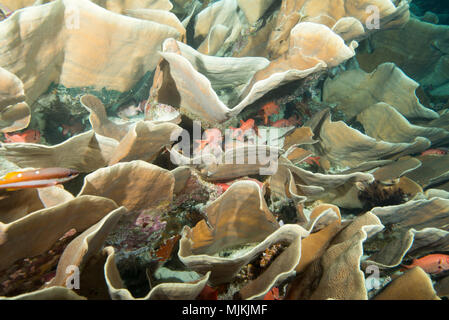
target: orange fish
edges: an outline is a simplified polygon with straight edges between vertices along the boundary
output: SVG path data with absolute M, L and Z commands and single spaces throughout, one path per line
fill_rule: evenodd
M 437 274 L 441 272 L 449 269 L 449 255 L 441 254 L 431 254 L 424 257 L 417 259 L 413 260 L 412 264 L 408 265 L 402 265 L 405 269 L 410 269 L 416 266 L 420 267 L 426 272 L 432 274 Z
M 274 287 L 265 295 L 263 300 L 280 300 L 279 291 L 280 290 L 276 287 Z
M 5 143 L 15 143 L 13 142 L 20 143 L 36 143 L 40 142 L 41 136 L 39 131 L 37 130 L 32 130 L 30 129 L 23 132 L 13 133 L 5 133 Z
M 243 140 L 243 139 L 245 132 L 252 130 L 258 135 L 259 135 L 257 126 L 255 124 L 255 120 L 250 118 L 246 121 L 240 120 L 240 128 L 236 128 L 230 127 L 230 129 L 234 131 L 233 134 L 233 138 L 235 138 L 238 140 Z
M 320 162 L 319 161 L 320 157 L 318 156 L 316 157 L 309 157 L 303 161 L 305 161 L 305 162 L 311 165 L 316 164 L 318 166 L 320 166 Z
M 158 261 L 165 261 L 169 259 L 172 253 L 174 247 L 176 243 L 177 243 L 181 236 L 180 235 L 176 235 L 166 240 L 160 247 L 156 252 L 156 256 L 158 257 Z
M 262 190 L 263 188 L 263 183 L 256 179 L 252 178 L 242 178 L 240 179 L 239 179 L 224 183 L 222 182 L 215 182 L 214 184 L 222 188 L 223 192 L 224 192 L 234 183 L 240 181 L 253 181 L 257 183 L 260 187 Z
M 230 186 L 230 184 L 224 183 L 217 183 L 219 182 L 215 183 L 214 184 L 222 188 L 223 192 L 225 192 Z
M 210 145 L 214 147 L 220 146 L 221 148 L 221 143 L 223 138 L 220 130 L 216 128 L 215 128 L 204 130 L 205 140 L 195 140 L 195 142 L 199 143 L 198 149 L 196 150 L 202 150 L 208 145 Z
M 261 108 L 263 112 L 264 120 L 264 124 L 267 125 L 268 123 L 268 117 L 274 114 L 279 114 L 280 108 L 279 106 L 272 101 L 266 104 Z
M 443 155 L 447 154 L 447 150 L 439 149 L 429 149 L 421 153 L 421 156 L 430 155 Z
M 74 178 L 79 174 L 76 170 L 63 168 L 43 168 L 41 169 L 25 170 L 7 173 L 7 174 L 0 178 L 0 189 L 6 189 L 6 191 L 13 191 L 28 188 L 38 188 L 52 186 L 68 181 Z

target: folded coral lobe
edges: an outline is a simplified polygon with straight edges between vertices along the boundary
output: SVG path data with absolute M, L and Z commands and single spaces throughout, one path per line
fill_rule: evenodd
M 10 172 L 0 178 L 0 189 L 5 189 L 10 191 L 27 188 L 36 188 L 50 186 L 65 182 L 74 178 L 79 174 L 76 170 L 64 168 L 42 168 L 44 169 L 28 170 Z

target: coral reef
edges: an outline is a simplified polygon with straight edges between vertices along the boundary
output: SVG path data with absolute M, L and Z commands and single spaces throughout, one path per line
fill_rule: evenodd
M 449 47 L 448 10 L 437 1 L 343 0 L 126 0 L 2 0 L 0 10 L 0 299 L 181 300 L 340 300 L 447 299 L 449 295 Z M 70 182 L 63 174 L 48 176 L 48 170 L 71 173 Z

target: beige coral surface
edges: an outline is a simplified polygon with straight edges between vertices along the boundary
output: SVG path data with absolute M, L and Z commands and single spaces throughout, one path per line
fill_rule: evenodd
M 0 176 L 0 299 L 200 300 L 204 299 L 243 300 L 438 300 L 449 295 L 449 117 L 448 26 L 437 24 L 438 16 L 412 16 L 409 1 L 371 0 L 230 0 L 210 1 L 188 0 L 43 0 L 3 1 L 8 11 L 0 14 Z M 71 168 L 73 176 L 44 176 L 42 168 Z

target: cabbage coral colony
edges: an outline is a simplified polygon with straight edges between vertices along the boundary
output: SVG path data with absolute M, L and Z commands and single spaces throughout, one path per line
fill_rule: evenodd
M 227 0 L 211 1 L 189 0 L 53 0 L 0 0 L 0 217 L 0 299 L 265 299 L 269 300 L 348 299 L 446 299 L 449 294 L 449 41 L 448 10 L 441 1 L 371 0 Z

